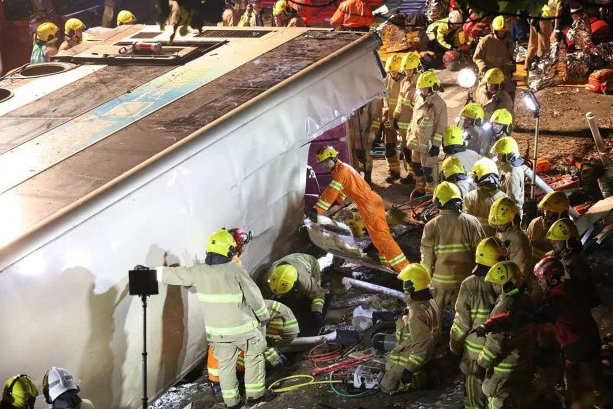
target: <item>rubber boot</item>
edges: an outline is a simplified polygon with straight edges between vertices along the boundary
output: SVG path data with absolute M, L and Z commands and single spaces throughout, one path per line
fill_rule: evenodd
M 412 174 L 408 174 L 407 176 L 400 179 L 400 183 L 403 184 L 407 185 L 409 184 L 413 184 L 415 183 L 415 179 L 413 175 Z
M 388 183 L 392 183 L 397 180 L 400 179 L 400 173 L 390 172 L 386 178 L 385 181 Z

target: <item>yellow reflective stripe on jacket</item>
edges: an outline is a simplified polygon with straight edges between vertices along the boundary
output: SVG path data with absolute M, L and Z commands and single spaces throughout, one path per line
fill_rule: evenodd
M 339 197 L 342 199 L 340 200 L 345 200 L 347 196 L 342 192 L 339 192 Z
M 465 339 L 464 341 L 464 345 L 466 348 L 467 349 L 472 352 L 478 354 L 483 350 L 484 346 L 480 344 L 478 344 L 468 340 L 469 339 Z
M 486 347 L 484 345 L 481 351 L 481 357 L 482 355 L 484 359 L 488 361 L 491 361 L 496 358 L 496 355 Z
M 452 244 L 446 244 L 436 245 L 434 249 L 435 254 L 445 254 L 463 252 L 471 251 L 469 243 L 454 243 Z
M 198 297 L 201 302 L 208 303 L 241 303 L 243 299 L 243 293 L 231 294 L 210 294 L 198 293 Z
M 209 375 L 216 376 L 220 375 L 219 374 L 219 370 L 217 368 L 213 368 L 207 367 L 207 371 Z
M 275 362 L 278 358 L 279 357 L 277 351 L 273 348 L 267 348 L 264 353 L 265 359 L 266 361 L 271 362 Z
M 316 206 L 318 206 L 324 210 L 328 210 L 329 209 L 331 205 L 325 202 L 325 201 L 321 199 L 320 198 L 316 204 Z
M 223 389 L 221 390 L 222 394 L 222 397 L 225 399 L 230 399 L 235 398 L 239 396 L 239 391 L 237 386 L 236 388 L 228 389 Z
M 316 298 L 312 300 L 311 306 L 319 306 L 323 307 L 324 305 L 324 299 L 318 298 Z
M 343 189 L 343 185 L 340 183 L 334 180 L 333 179 L 330 183 L 330 186 L 335 189 L 339 191 L 341 191 Z
M 421 357 L 417 355 L 411 354 L 410 354 L 408 358 L 408 360 L 417 365 L 421 365 L 424 361 L 424 358 Z
M 248 395 L 253 394 L 264 391 L 265 388 L 264 383 L 256 383 L 252 384 L 245 384 L 245 391 Z
M 277 301 L 273 301 L 270 308 L 270 320 L 272 321 L 280 312 L 280 303 Z
M 438 273 L 434 273 L 431 279 L 432 281 L 433 282 L 443 284 L 457 284 L 462 282 L 464 278 L 460 277 L 461 278 L 456 278 L 456 276 L 452 276 Z
M 432 141 L 434 146 L 441 146 L 442 144 L 443 138 L 442 134 L 435 133 Z
M 455 323 L 453 324 L 452 325 L 451 330 L 461 335 L 465 335 L 466 333 L 466 331 L 461 328 Z
M 254 311 L 255 315 L 259 317 L 267 313 L 267 309 L 266 306 L 264 306 L 258 309 L 259 310 Z
M 395 266 L 407 260 L 405 255 L 403 254 L 400 255 L 395 257 L 389 261 L 389 263 L 391 266 Z
M 242 334 L 247 333 L 257 328 L 257 320 L 252 320 L 252 321 L 239 326 L 233 327 L 213 327 L 206 325 L 205 326 L 206 331 L 211 335 L 227 336 L 228 335 L 238 335 Z
M 411 122 L 402 122 L 398 121 L 398 123 L 397 123 L 400 130 L 404 130 L 404 131 L 408 130 L 410 123 Z
M 499 372 L 510 373 L 519 368 L 524 366 L 528 364 L 527 360 L 522 362 L 514 363 L 499 363 L 498 365 L 494 366 L 494 371 Z
M 491 312 L 489 309 L 474 309 L 470 311 L 471 318 L 489 318 L 489 316 Z

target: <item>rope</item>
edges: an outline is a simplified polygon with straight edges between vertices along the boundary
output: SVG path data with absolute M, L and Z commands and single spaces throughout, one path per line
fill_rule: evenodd
M 286 377 L 278 380 L 269 385 L 268 389 L 274 392 L 278 393 L 287 392 L 302 388 L 308 386 L 322 384 L 330 384 L 331 386 L 335 383 L 341 383 L 344 381 L 338 380 L 333 380 L 315 381 L 315 379 L 312 375 L 304 374 L 299 374 Z M 306 381 L 301 383 L 296 384 L 284 387 L 274 388 L 275 385 L 280 384 L 285 381 L 291 380 L 294 379 L 306 379 Z

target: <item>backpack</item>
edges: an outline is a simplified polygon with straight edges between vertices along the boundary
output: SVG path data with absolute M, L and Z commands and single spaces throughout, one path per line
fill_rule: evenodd
M 601 70 L 597 70 L 590 74 L 586 88 L 591 91 L 605 94 L 609 93 L 613 93 L 613 69 L 602 69 Z

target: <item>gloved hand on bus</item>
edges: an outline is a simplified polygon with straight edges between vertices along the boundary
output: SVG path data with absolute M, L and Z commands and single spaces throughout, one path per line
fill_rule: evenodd
M 313 223 L 317 223 L 318 221 L 318 213 L 315 209 L 311 209 L 308 215 L 308 217 Z

